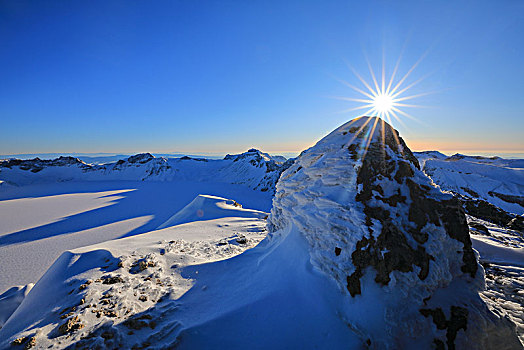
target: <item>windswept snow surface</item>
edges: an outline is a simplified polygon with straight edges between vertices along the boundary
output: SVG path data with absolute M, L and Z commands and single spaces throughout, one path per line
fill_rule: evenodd
M 473 246 L 480 254 L 480 260 L 485 270 L 486 282 L 486 289 L 480 294 L 493 312 L 508 318 L 517 325 L 517 332 L 524 347 L 524 233 L 506 228 L 472 217 L 467 218 L 472 226 L 471 235 Z M 480 225 L 484 230 L 474 229 Z
M 437 152 L 419 152 L 414 155 L 419 159 L 423 171 L 438 185 L 444 190 L 451 191 L 467 197 L 482 199 L 506 211 L 520 215 L 524 214 L 524 159 L 506 159 L 495 157 L 468 156 L 457 154 L 449 157 Z
M 34 285 L 33 284 L 29 284 L 25 286 L 16 286 L 9 289 L 0 295 L 0 329 L 4 325 L 7 320 L 11 315 L 19 306 Z
M 0 293 L 13 286 L 35 283 L 59 255 L 64 251 L 123 237 L 145 233 L 156 229 L 173 215 L 202 193 L 212 194 L 232 198 L 247 207 L 266 211 L 270 209 L 271 198 L 269 193 L 252 190 L 242 185 L 185 181 L 165 182 L 144 182 L 128 181 L 94 182 L 72 182 L 37 184 L 19 187 L 12 187 L 0 193 Z
M 251 209 L 242 209 L 242 205 L 235 201 L 220 197 L 208 195 L 198 195 L 194 200 L 174 215 L 161 225 L 160 224 L 159 229 L 184 223 L 196 221 L 207 220 L 231 216 L 267 218 L 267 214 L 263 212 Z
M 221 160 L 202 159 L 187 157 L 168 159 L 162 157 L 157 158 L 148 153 L 139 154 L 104 165 L 91 165 L 72 157 L 62 157 L 52 160 L 31 159 L 27 160 L 12 159 L 0 161 L 0 255 L 3 263 L 0 267 L 0 292 L 12 286 L 35 282 L 40 276 L 63 251 L 125 236 L 148 232 L 157 228 L 200 194 L 222 196 L 234 199 L 249 208 L 270 211 L 271 195 L 280 174 L 291 162 L 280 156 L 272 156 L 252 148 L 245 153 L 227 156 Z

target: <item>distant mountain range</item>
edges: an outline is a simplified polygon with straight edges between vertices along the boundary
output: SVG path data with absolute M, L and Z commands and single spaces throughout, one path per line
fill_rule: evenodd
M 61 157 L 72 157 L 77 158 L 89 164 L 104 164 L 113 162 L 127 158 L 133 155 L 132 153 L 76 153 L 32 153 L 20 154 L 0 155 L 0 160 L 15 159 L 27 160 L 36 158 L 49 160 Z M 215 153 L 186 153 L 177 152 L 173 153 L 150 153 L 156 157 L 173 158 L 180 158 L 186 156 L 194 158 L 220 159 L 224 158 L 225 154 Z M 295 157 L 297 154 L 290 152 L 284 152 L 280 157 L 289 158 Z
M 255 149 L 251 149 L 244 153 L 233 155 L 227 155 L 222 159 L 197 158 L 186 156 L 175 158 L 156 157 L 149 153 L 142 153 L 112 162 L 101 164 L 90 164 L 78 158 L 61 156 L 55 159 L 47 160 L 38 158 L 28 159 L 11 159 L 0 161 L 0 186 L 21 186 L 38 183 L 72 181 L 99 181 L 103 180 L 156 181 L 195 180 L 202 182 L 221 182 L 245 185 L 253 189 L 272 192 L 281 172 L 291 164 L 292 160 L 288 160 L 282 156 L 272 156 Z
M 227 155 L 221 159 L 185 155 L 177 157 L 172 153 L 167 157 L 144 153 L 131 156 L 115 155 L 101 155 L 86 157 L 61 156 L 54 159 L 42 159 L 38 157 L 30 159 L 21 159 L 13 158 L 0 161 L 0 186 L 21 186 L 36 183 L 63 181 L 99 181 L 103 180 L 156 181 L 196 180 L 202 182 L 220 182 L 246 185 L 250 188 L 274 193 L 276 183 L 281 173 L 293 163 L 294 158 L 287 159 L 283 156 L 274 156 L 253 148 L 241 154 Z M 413 152 L 422 169 L 437 185 L 461 198 L 472 215 L 504 225 L 508 224 L 515 214 L 524 215 L 524 159 L 507 159 L 499 157 L 472 156 L 460 154 L 449 156 L 437 151 Z

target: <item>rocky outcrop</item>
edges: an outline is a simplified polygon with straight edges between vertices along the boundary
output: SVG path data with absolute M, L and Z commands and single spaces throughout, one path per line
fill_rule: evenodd
M 493 315 L 479 298 L 478 292 L 484 285 L 483 274 L 471 245 L 467 221 L 460 201 L 451 195 L 441 192 L 419 168 L 419 163 L 395 129 L 379 118 L 361 117 L 341 126 L 298 157 L 292 166 L 283 173 L 278 183 L 268 227 L 273 233 L 290 225 L 296 226 L 309 242 L 311 263 L 333 279 L 348 296 L 351 307 L 340 312 L 349 326 L 370 339 L 382 338 L 374 347 L 402 348 L 408 345 L 399 343 L 400 339 L 408 338 L 419 344 L 429 339 L 433 347 L 450 349 L 463 347 L 484 348 L 496 338 L 510 347 L 519 344 L 510 323 Z M 377 313 L 373 316 L 384 321 L 381 335 L 374 334 L 369 325 L 355 316 L 354 310 L 362 308 Z M 379 303 L 373 308 L 369 308 L 372 299 Z
M 456 196 L 460 199 L 464 206 L 466 213 L 472 216 L 495 224 L 501 226 L 515 230 L 522 231 L 524 230 L 524 221 L 522 217 L 505 211 L 502 209 L 484 200 L 467 197 L 456 194 Z

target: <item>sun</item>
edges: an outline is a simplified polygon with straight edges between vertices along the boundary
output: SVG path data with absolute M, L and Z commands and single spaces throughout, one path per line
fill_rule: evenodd
M 385 60 L 383 56 L 381 76 L 377 77 L 368 59 L 367 63 L 371 77 L 367 82 L 349 63 L 348 66 L 363 86 L 359 88 L 343 80 L 337 79 L 342 83 L 363 96 L 361 98 L 343 97 L 335 97 L 333 98 L 349 101 L 357 102 L 362 104 L 356 107 L 348 109 L 342 112 L 358 110 L 365 110 L 364 115 L 377 116 L 393 125 L 393 121 L 397 122 L 405 126 L 400 117 L 406 117 L 410 119 L 417 120 L 412 116 L 403 110 L 406 108 L 417 107 L 423 107 L 419 105 L 406 104 L 404 101 L 430 94 L 431 93 L 423 93 L 412 95 L 406 95 L 406 92 L 425 79 L 428 75 L 421 78 L 410 83 L 406 83 L 408 78 L 422 60 L 424 55 L 403 75 L 399 79 L 397 74 L 399 69 L 400 61 L 400 56 L 397 61 L 392 73 L 388 80 L 386 78 Z
M 382 93 L 374 97 L 373 102 L 372 102 L 375 110 L 380 114 L 385 115 L 392 112 L 392 108 L 394 107 L 394 98 L 390 95 Z

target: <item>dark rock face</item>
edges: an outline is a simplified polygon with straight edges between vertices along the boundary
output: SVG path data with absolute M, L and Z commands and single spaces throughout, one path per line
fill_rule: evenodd
M 524 217 L 520 216 L 518 216 L 514 218 L 508 223 L 507 227 L 513 230 L 524 232 Z
M 347 279 L 347 288 L 352 296 L 360 293 L 360 284 L 359 280 L 362 275 L 362 270 L 371 265 L 378 272 L 374 281 L 386 286 L 390 280 L 389 276 L 392 271 L 411 272 L 415 266 L 419 268 L 418 276 L 422 281 L 427 277 L 433 256 L 427 252 L 423 245 L 429 236 L 421 230 L 428 224 L 444 227 L 449 236 L 464 245 L 462 271 L 474 277 L 477 271 L 477 262 L 473 252 L 467 224 L 461 204 L 455 198 L 447 199 L 433 199 L 430 193 L 430 188 L 414 181 L 415 169 L 420 170 L 418 162 L 404 142 L 392 128 L 384 128 L 383 142 L 370 143 L 357 175 L 357 184 L 363 186 L 356 196 L 357 201 L 363 204 L 370 238 L 365 237 L 358 242 L 352 256 L 352 261 L 356 269 Z M 377 199 L 394 207 L 407 207 L 409 223 L 401 224 L 391 213 L 376 203 Z M 383 186 L 397 187 L 396 193 L 388 197 L 384 196 Z M 352 159 L 359 159 L 357 147 L 348 147 Z M 410 203 L 406 201 L 407 197 L 401 194 L 401 186 L 408 186 Z M 375 220 L 381 223 L 380 231 L 376 233 L 372 223 Z M 415 247 L 407 241 L 405 231 L 416 241 Z M 396 160 L 387 153 L 391 151 L 397 154 Z M 352 130 L 356 133 L 363 133 L 363 130 Z

